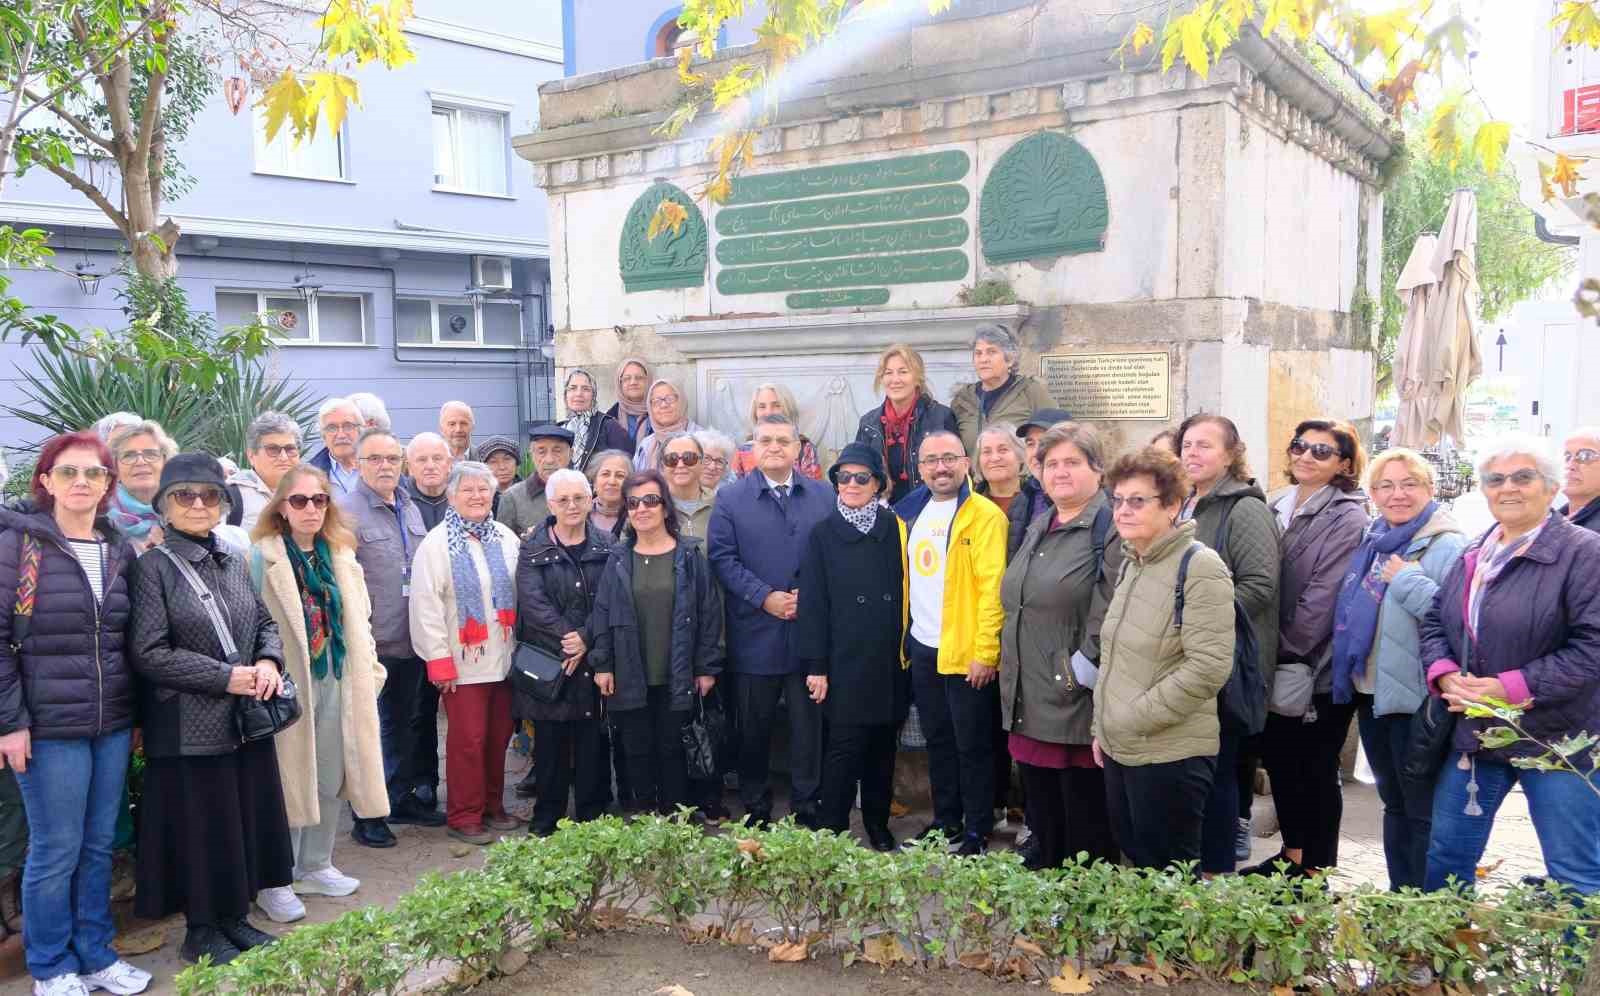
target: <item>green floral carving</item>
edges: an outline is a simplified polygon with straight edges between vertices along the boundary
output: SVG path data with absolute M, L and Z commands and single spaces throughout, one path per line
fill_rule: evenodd
M 984 183 L 979 206 L 979 230 L 985 257 L 991 263 L 1005 263 L 1103 250 L 1109 214 L 1103 177 L 1091 154 L 1075 140 L 1054 132 L 1039 132 L 1018 142 L 1002 155 Z
M 707 227 L 703 216 L 691 197 L 679 188 L 663 180 L 658 180 L 635 201 L 625 219 L 619 244 L 619 265 L 626 293 L 703 285 L 708 259 Z M 648 235 L 650 221 L 660 203 L 669 198 L 684 208 L 688 217 L 675 232 L 669 228 L 658 232 L 653 240 Z

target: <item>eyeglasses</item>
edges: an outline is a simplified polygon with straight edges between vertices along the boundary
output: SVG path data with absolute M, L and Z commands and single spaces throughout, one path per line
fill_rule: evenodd
M 361 430 L 364 427 L 359 423 L 346 421 L 344 422 L 323 424 L 321 428 L 322 433 L 326 434 L 330 432 L 346 434 L 355 433 Z
M 654 509 L 664 504 L 664 500 L 660 494 L 648 494 L 639 496 L 630 496 L 625 499 L 626 508 L 630 511 L 636 510 L 642 506 L 648 509 Z
M 299 455 L 299 447 L 294 444 L 277 445 L 273 444 L 265 444 L 260 449 L 271 459 L 293 458 Z
M 181 507 L 194 507 L 198 504 L 208 509 L 217 507 L 222 500 L 222 492 L 215 488 L 206 488 L 198 490 L 183 488 L 169 492 L 169 498 Z
M 682 453 L 668 453 L 663 456 L 662 461 L 667 468 L 674 468 L 680 465 L 687 467 L 693 467 L 700 463 L 702 458 L 700 454 L 689 452 Z
M 858 472 L 841 472 L 836 475 L 836 485 L 841 486 L 848 484 L 853 484 L 864 486 L 874 480 L 874 475 L 865 471 Z
M 298 511 L 305 509 L 308 503 L 312 505 L 318 510 L 324 510 L 330 502 L 330 496 L 324 493 L 313 495 L 295 494 L 286 496 L 285 501 L 294 509 Z
M 676 395 L 670 395 L 650 399 L 649 403 L 651 407 L 658 408 L 668 408 L 678 403 L 679 399 Z
M 398 467 L 402 462 L 403 456 L 395 454 L 373 454 L 359 458 L 364 462 L 374 466 L 380 466 L 384 465 Z
M 725 458 L 716 456 L 706 455 L 702 460 L 707 466 L 718 467 L 726 467 L 729 461 Z
M 1585 448 L 1572 452 L 1563 453 L 1563 463 L 1584 465 L 1600 460 L 1600 451 L 1590 448 Z
M 164 454 L 159 449 L 142 449 L 140 450 L 124 450 L 118 456 L 118 462 L 125 464 L 133 464 L 141 462 L 151 464 L 163 462 Z
M 920 457 L 918 461 L 919 466 L 931 468 L 937 466 L 949 467 L 953 468 L 967 458 L 962 454 L 936 454 Z
M 75 482 L 80 475 L 89 483 L 97 484 L 106 480 L 109 473 L 108 469 L 99 465 L 83 467 L 64 464 L 59 464 L 52 467 L 51 474 L 58 482 L 69 484 Z
M 760 448 L 765 448 L 773 446 L 787 447 L 795 444 L 796 440 L 793 436 L 763 436 L 755 437 L 754 441 L 755 445 Z
M 1500 488 L 1508 482 L 1518 487 L 1526 487 L 1539 480 L 1540 476 L 1537 471 L 1530 469 L 1523 469 L 1509 474 L 1492 472 L 1483 474 L 1483 485 L 1487 488 Z
M 1390 481 L 1382 481 L 1373 486 L 1372 491 L 1375 496 L 1387 496 L 1398 490 L 1410 492 L 1425 490 L 1425 485 L 1421 482 L 1414 479 L 1407 479 L 1397 483 Z
M 589 497 L 581 495 L 571 495 L 549 500 L 549 504 L 559 506 L 573 506 L 589 504 L 591 500 Z
M 1308 443 L 1303 438 L 1296 437 L 1289 446 L 1289 452 L 1295 456 L 1301 456 L 1308 452 L 1319 462 L 1328 460 L 1338 455 L 1338 447 L 1325 443 Z
M 1110 505 L 1115 512 L 1125 506 L 1132 512 L 1139 513 L 1149 504 L 1158 501 L 1157 496 L 1144 496 L 1140 495 L 1122 496 L 1113 495 L 1109 499 Z

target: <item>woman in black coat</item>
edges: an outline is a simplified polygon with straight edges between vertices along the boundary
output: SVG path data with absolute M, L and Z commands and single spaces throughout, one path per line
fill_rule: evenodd
M 828 475 L 838 491 L 836 511 L 812 530 L 801 561 L 796 654 L 807 663 L 807 686 L 814 701 L 823 704 L 829 724 L 820 807 L 821 826 L 841 832 L 847 829 L 850 810 L 859 782 L 863 825 L 872 847 L 883 852 L 896 847 L 888 826 L 898 725 L 908 706 L 902 649 L 908 610 L 904 524 L 877 500 L 887 482 L 879 454 L 859 442 L 846 445 Z
M 916 454 L 925 435 L 937 431 L 958 432 L 958 424 L 950 408 L 934 400 L 928 390 L 924 363 L 914 348 L 903 344 L 893 344 L 880 355 L 874 380 L 874 390 L 884 390 L 885 402 L 861 417 L 855 442 L 864 444 L 879 455 L 888 485 L 886 489 L 890 503 L 896 503 L 921 483 Z
M 525 692 L 514 676 L 516 715 L 534 723 L 534 780 L 538 791 L 529 831 L 540 836 L 549 836 L 567 810 L 569 789 L 575 797 L 575 819 L 581 822 L 599 817 L 609 798 L 609 770 L 600 699 L 587 653 L 595 642 L 591 621 L 598 581 L 612 550 L 612 538 L 587 520 L 593 497 L 586 477 L 575 470 L 557 470 L 545 487 L 552 515 L 521 542 L 517 574 L 519 641 L 564 658 L 568 675 L 555 701 L 543 701 Z

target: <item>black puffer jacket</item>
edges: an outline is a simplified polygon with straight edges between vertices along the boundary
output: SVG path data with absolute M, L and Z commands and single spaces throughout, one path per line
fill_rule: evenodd
M 681 536 L 674 554 L 675 586 L 669 672 L 670 710 L 685 711 L 693 708 L 695 677 L 721 674 L 723 662 L 723 610 L 721 594 L 698 539 Z M 615 674 L 615 690 L 607 706 L 618 712 L 646 706 L 647 682 L 632 594 L 633 549 L 630 542 L 616 544 L 602 573 L 592 623 L 596 637 L 588 659 L 595 672 Z
M 154 758 L 228 754 L 240 746 L 233 722 L 234 697 L 226 691 L 231 672 L 213 625 L 192 588 L 167 556 L 153 547 L 137 560 L 132 574 L 132 618 L 129 637 L 133 668 L 144 678 L 141 701 L 146 755 Z M 271 660 L 282 669 L 283 653 L 277 626 L 251 583 L 246 560 L 217 546 L 212 548 L 169 528 L 163 545 L 191 564 L 207 588 L 217 597 L 239 653 L 239 666 L 249 666 L 260 660 Z
M 563 657 L 560 637 L 575 630 L 590 649 L 595 641 L 591 620 L 599 579 L 614 545 L 608 533 L 586 523 L 586 543 L 575 560 L 552 536 L 553 516 L 522 540 L 516 577 L 518 640 Z M 564 722 L 598 718 L 601 714 L 599 696 L 593 681 L 593 667 L 587 657 L 566 680 L 556 702 L 542 702 L 520 692 L 515 696 L 517 716 L 535 721 Z
M 51 515 L 25 504 L 15 510 L 0 508 L 0 734 L 28 728 L 33 739 L 66 739 L 91 737 L 132 727 L 135 716 L 134 682 L 124 654 L 124 636 L 129 615 L 129 570 L 135 555 L 108 520 L 98 519 L 95 528 L 107 541 L 103 599 L 97 603 L 86 574 Z M 40 562 L 31 618 L 23 622 L 16 616 L 24 539 L 29 536 L 38 544 Z

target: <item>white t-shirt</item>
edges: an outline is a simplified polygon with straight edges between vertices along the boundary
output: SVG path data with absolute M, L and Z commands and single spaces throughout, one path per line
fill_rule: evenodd
M 951 527 L 959 502 L 954 495 L 949 500 L 929 502 L 915 521 L 908 536 L 908 556 L 910 568 L 910 631 L 912 638 L 926 647 L 937 648 L 940 641 L 947 549 Z

